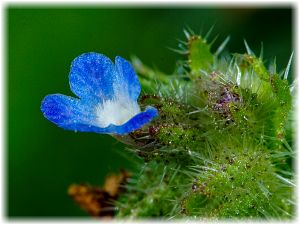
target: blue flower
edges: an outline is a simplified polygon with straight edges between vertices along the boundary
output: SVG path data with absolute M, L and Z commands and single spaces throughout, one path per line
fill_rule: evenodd
M 158 112 L 156 108 L 149 106 L 142 113 L 137 102 L 141 89 L 139 81 L 130 63 L 123 58 L 116 56 L 114 65 L 111 60 L 102 54 L 94 53 L 86 53 L 79 56 L 72 61 L 69 77 L 71 91 L 80 98 L 71 97 L 60 94 L 54 94 L 46 96 L 42 101 L 41 110 L 46 118 L 58 126 L 67 130 L 72 130 L 84 132 L 91 132 L 124 135 L 140 128 L 151 121 L 154 117 L 158 116 Z

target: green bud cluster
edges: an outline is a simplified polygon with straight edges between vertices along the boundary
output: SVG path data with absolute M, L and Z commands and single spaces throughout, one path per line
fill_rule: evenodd
M 295 156 L 293 138 L 293 86 L 287 80 L 291 64 L 292 56 L 285 71 L 277 72 L 274 66 L 269 71 L 264 64 L 261 56 L 257 58 L 246 43 L 246 53 L 229 55 L 221 54 L 228 40 L 228 37 L 213 54 L 211 50 L 212 43 L 208 43 L 207 38 L 185 31 L 187 40 L 182 42 L 185 46 L 177 52 L 184 54 L 187 60 L 176 63 L 178 67 L 171 76 L 145 66 L 137 58 L 133 58 L 133 64 L 140 77 L 140 80 L 147 95 L 141 96 L 140 105 L 153 104 L 159 111 L 159 117 L 148 126 L 132 133 L 130 150 L 141 158 L 140 169 L 128 182 L 127 190 L 116 203 L 118 210 L 117 217 L 134 219 L 143 218 L 179 218 L 204 220 L 209 219 L 285 219 L 293 217 L 295 208 L 293 160 Z

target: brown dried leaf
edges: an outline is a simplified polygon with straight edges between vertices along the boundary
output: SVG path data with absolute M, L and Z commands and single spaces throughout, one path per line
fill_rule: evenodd
M 73 199 L 83 210 L 87 211 L 90 215 L 94 216 L 108 219 L 113 217 L 115 208 L 114 207 L 114 202 L 118 197 L 121 192 L 124 191 L 123 185 L 124 185 L 129 177 L 129 173 L 125 170 L 121 170 L 120 174 L 113 174 L 106 177 L 105 182 L 103 188 L 86 184 L 74 184 L 69 187 L 68 193 Z

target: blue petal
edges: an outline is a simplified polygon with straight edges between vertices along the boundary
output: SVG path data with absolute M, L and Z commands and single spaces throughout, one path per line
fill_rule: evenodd
M 126 92 L 124 93 L 129 95 L 130 99 L 135 100 L 137 100 L 141 90 L 140 83 L 136 74 L 130 63 L 118 55 L 115 59 L 115 62 L 116 70 L 118 74 L 118 80 L 115 81 L 118 89 Z
M 96 118 L 93 110 L 95 109 L 88 104 L 84 104 L 83 101 L 76 98 L 71 97 L 60 94 L 47 95 L 42 102 L 41 106 L 41 110 L 46 118 L 55 124 L 60 127 L 68 130 L 87 131 L 92 131 L 91 127 L 95 124 Z
M 70 87 L 74 94 L 75 94 L 82 99 L 96 104 L 109 99 L 112 99 L 114 95 L 113 87 L 114 83 L 118 76 L 115 70 L 115 66 L 114 65 L 109 58 L 101 54 L 92 52 L 90 53 L 85 53 L 81 55 L 74 59 L 71 65 L 71 70 L 69 75 Z
M 71 97 L 60 94 L 47 95 L 42 102 L 41 106 L 41 110 L 46 118 L 58 126 L 62 128 L 67 130 L 71 130 L 83 132 L 93 132 L 98 133 L 113 134 L 124 135 L 129 133 L 135 130 L 140 128 L 151 121 L 154 117 L 158 116 L 158 112 L 156 108 L 148 106 L 145 111 L 140 113 L 133 117 L 128 121 L 124 124 L 119 126 L 112 124 L 104 128 L 97 126 L 97 120 L 96 116 L 94 112 L 94 107 L 91 107 L 91 105 L 76 98 Z
M 148 123 L 154 118 L 158 116 L 158 111 L 156 108 L 149 106 L 148 106 L 145 111 L 142 112 L 138 114 L 133 117 L 128 121 L 124 124 L 119 126 L 113 125 L 108 126 L 106 129 L 107 129 L 107 133 L 122 135 L 124 135 L 134 131 L 135 130 L 139 129 Z

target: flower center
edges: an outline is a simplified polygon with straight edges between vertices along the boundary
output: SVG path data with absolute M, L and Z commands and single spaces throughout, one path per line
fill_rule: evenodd
M 121 97 L 121 98 L 106 101 L 96 107 L 97 123 L 100 127 L 106 127 L 110 125 L 110 124 L 117 125 L 121 125 L 128 121 L 129 120 L 134 116 L 139 113 L 140 113 L 140 108 L 137 103 L 137 102 L 130 101 L 129 99 L 125 99 Z

